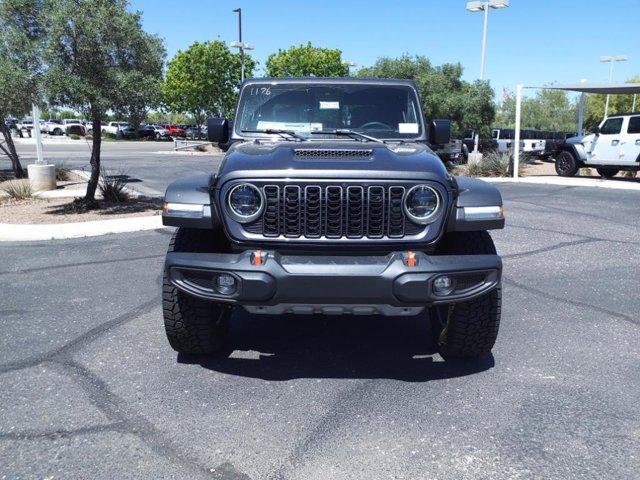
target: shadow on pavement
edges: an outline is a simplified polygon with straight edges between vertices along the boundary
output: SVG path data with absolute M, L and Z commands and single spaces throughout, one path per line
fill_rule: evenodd
M 490 369 L 495 363 L 492 355 L 476 361 L 442 361 L 441 357 L 435 356 L 436 348 L 431 338 L 426 314 L 410 317 L 398 318 L 375 316 L 302 316 L 286 315 L 280 316 L 250 315 L 242 310 L 235 313 L 232 322 L 230 345 L 226 351 L 215 356 L 195 356 L 178 354 L 178 363 L 195 364 L 217 372 L 272 381 L 281 381 L 299 378 L 356 378 L 369 379 L 384 378 L 412 382 L 418 382 L 469 375 Z

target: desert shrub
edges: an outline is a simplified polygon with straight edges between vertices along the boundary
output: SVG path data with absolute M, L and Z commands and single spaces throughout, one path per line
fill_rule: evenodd
M 5 193 L 11 198 L 17 200 L 23 200 L 32 197 L 33 193 L 31 186 L 28 180 L 10 180 L 0 185 L 0 189 Z
M 79 140 L 81 138 L 80 135 L 76 134 L 77 133 L 73 133 L 69 135 L 70 139 L 75 140 Z
M 117 138 L 116 134 L 110 133 L 111 132 L 106 132 L 104 133 L 103 134 L 103 138 L 111 140 L 116 140 Z
M 579 176 L 583 176 L 587 177 L 592 175 L 592 169 L 588 167 L 584 167 L 579 169 Z
M 68 181 L 70 178 L 70 169 L 66 168 L 64 163 L 63 161 L 59 161 L 55 163 L 55 172 L 56 180 L 59 181 Z
M 127 175 L 122 172 L 115 174 L 111 174 L 104 170 L 100 173 L 99 189 L 105 201 L 117 203 L 125 202 L 129 199 L 129 195 L 126 190 L 126 181 Z
M 480 162 L 469 163 L 467 167 L 467 175 L 475 177 L 506 177 L 511 176 L 511 165 L 510 167 L 511 159 L 510 154 L 504 153 L 492 152 L 492 153 L 485 154 Z M 518 172 L 519 176 L 524 176 L 525 167 L 528 161 L 526 157 L 522 158 L 521 159 Z

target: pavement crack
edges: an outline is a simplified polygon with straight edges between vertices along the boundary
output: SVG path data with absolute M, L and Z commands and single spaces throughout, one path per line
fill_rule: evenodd
M 0 432 L 0 441 L 7 440 L 11 441 L 26 440 L 34 441 L 37 440 L 54 440 L 62 438 L 69 438 L 77 436 L 96 434 L 107 432 L 114 432 L 123 431 L 124 424 L 120 423 L 111 423 L 111 424 L 82 427 L 70 430 L 62 429 L 40 431 L 36 430 L 30 430 L 11 432 Z
M 195 459 L 183 453 L 155 427 L 153 423 L 133 410 L 127 405 L 126 401 L 110 390 L 106 382 L 88 368 L 72 359 L 68 359 L 58 362 L 72 374 L 75 381 L 88 395 L 91 403 L 104 413 L 107 418 L 116 424 L 122 425 L 122 431 L 136 436 L 155 453 L 161 457 L 169 459 L 176 464 L 195 473 L 204 474 L 216 479 L 249 479 L 233 469 L 234 476 L 221 476 L 225 469 L 207 467 L 201 464 Z M 226 472 L 232 472 L 227 467 Z
M 600 241 L 593 239 L 586 238 L 579 240 L 574 241 L 562 242 L 546 247 L 529 251 L 514 254 L 502 255 L 502 258 L 507 259 L 514 259 L 547 252 L 570 246 L 573 246 L 590 243 L 594 243 Z
M 159 302 L 158 297 L 155 296 L 142 304 L 127 312 L 113 319 L 99 325 L 91 329 L 58 348 L 45 353 L 21 360 L 5 364 L 0 366 L 0 374 L 32 367 L 37 365 L 46 361 L 55 361 L 67 356 L 71 356 L 88 344 L 92 342 L 105 333 L 115 327 L 129 322 L 152 309 Z
M 559 234 L 593 240 L 596 241 L 616 243 L 636 245 L 640 245 L 640 242 L 633 241 L 629 240 L 619 240 L 597 237 L 589 236 L 572 232 L 565 232 L 567 231 L 548 229 L 544 228 L 527 226 L 510 223 L 506 226 L 509 228 L 517 228 L 532 231 L 538 231 L 542 232 Z
M 571 305 L 585 308 L 614 317 L 636 326 L 640 326 L 640 320 L 632 318 L 631 316 L 584 302 L 569 299 L 557 296 L 536 288 L 525 285 L 508 278 L 503 275 L 502 280 L 505 284 L 514 286 L 521 289 L 548 299 Z
M 288 458 L 283 461 L 277 469 L 266 477 L 270 480 L 282 480 L 286 478 L 285 471 L 291 468 L 296 469 L 302 464 L 303 457 L 308 456 L 309 452 L 319 444 L 323 442 L 342 422 L 342 417 L 346 416 L 345 406 L 349 403 L 361 403 L 366 396 L 376 385 L 375 379 L 371 379 L 358 385 L 339 395 L 327 413 L 319 420 L 311 431 L 299 442 L 294 447 Z
M 59 269 L 93 265 L 100 265 L 112 263 L 124 262 L 159 258 L 165 257 L 165 254 L 158 254 L 152 255 L 104 260 L 99 260 L 87 262 L 80 262 L 67 264 L 57 265 L 12 271 L 0 271 L 0 275 L 17 274 L 22 274 L 29 273 Z

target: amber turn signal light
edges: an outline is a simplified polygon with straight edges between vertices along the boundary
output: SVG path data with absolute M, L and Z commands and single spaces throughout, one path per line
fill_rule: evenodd
M 251 255 L 251 264 L 257 266 L 259 266 L 264 265 L 266 258 L 266 253 L 260 250 L 255 250 Z
M 413 267 L 417 266 L 418 261 L 414 251 L 408 251 L 404 256 L 404 261 L 405 265 L 409 267 Z

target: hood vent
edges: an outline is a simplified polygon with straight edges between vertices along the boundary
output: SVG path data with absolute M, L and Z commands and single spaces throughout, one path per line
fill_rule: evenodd
M 366 160 L 371 158 L 373 151 L 372 149 L 294 149 L 294 154 L 297 158 L 313 160 L 338 160 L 342 159 L 349 160 Z

